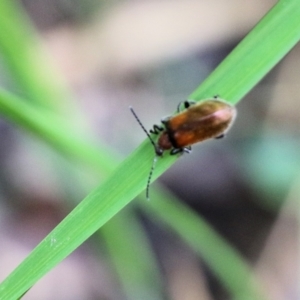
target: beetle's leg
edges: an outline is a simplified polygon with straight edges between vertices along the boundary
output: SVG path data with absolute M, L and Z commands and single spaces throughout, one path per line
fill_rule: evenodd
M 220 134 L 220 135 L 215 137 L 215 139 L 220 139 L 225 137 L 225 134 Z
M 192 148 L 191 146 L 187 146 L 189 147 L 184 147 L 183 150 L 184 152 L 189 154 L 190 152 L 191 154 Z
M 150 130 L 150 133 L 154 134 L 158 134 L 165 129 L 161 126 L 155 124 L 153 127 L 154 128 Z
M 183 152 L 183 148 L 174 148 L 170 151 L 170 155 L 182 154 Z
M 185 100 L 184 103 L 184 105 L 186 109 L 193 105 L 197 104 L 198 103 L 194 100 Z
M 181 107 L 183 104 L 184 108 L 185 109 L 186 109 L 190 107 L 192 105 L 196 104 L 196 102 L 192 100 L 187 100 L 180 102 L 177 107 L 177 111 L 179 114 L 182 110 Z
M 185 101 L 182 101 L 178 103 L 177 107 L 177 111 L 179 114 L 182 110 L 181 107 L 183 104 L 186 109 L 185 105 Z
M 172 117 L 169 116 L 167 117 L 166 117 L 162 119 L 161 120 L 162 124 L 166 124 L 170 119 Z
M 184 152 L 186 153 L 190 153 L 191 151 L 191 146 L 187 146 L 189 147 L 179 148 L 174 148 L 170 151 L 170 155 L 183 154 Z
M 218 94 L 217 94 L 212 97 L 215 99 L 216 99 L 220 98 Z
M 179 103 L 177 107 L 177 113 L 181 112 L 181 108 L 182 104 L 186 101 L 183 101 L 179 102 Z

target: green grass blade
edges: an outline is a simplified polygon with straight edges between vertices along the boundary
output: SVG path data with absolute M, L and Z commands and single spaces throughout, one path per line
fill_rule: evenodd
M 5 0 L 0 0 L 0 53 L 3 57 L 3 62 L 5 62 L 12 77 L 25 95 L 25 99 L 30 100 L 37 104 L 54 109 L 61 108 L 61 105 L 69 99 L 69 94 L 62 84 L 58 81 L 59 76 L 52 70 L 47 62 L 36 33 L 22 8 L 17 1 Z
M 106 180 L 104 184 L 96 189 L 83 200 L 39 245 L 0 286 L 0 299 L 16 299 L 29 288 L 42 276 L 69 254 L 101 226 L 144 189 L 146 180 L 153 156 L 153 149 L 147 140 L 131 155 L 123 162 L 110 178 Z M 203 84 L 190 98 L 198 99 L 208 97 L 217 93 L 222 97 L 235 102 L 251 88 L 265 74 L 275 65 L 280 57 L 287 53 L 299 38 L 300 30 L 299 14 L 300 10 L 300 2 L 295 0 L 286 1 L 282 0 L 275 7 L 258 26 L 262 26 L 261 30 L 267 27 L 272 37 L 272 31 L 279 27 L 282 32 L 290 31 L 284 43 L 279 42 L 283 35 L 278 34 L 277 39 L 266 39 L 259 40 L 259 47 L 270 49 L 272 42 L 277 49 L 277 53 L 271 52 L 264 58 L 268 63 L 255 65 L 250 59 L 254 59 L 250 54 L 243 57 L 236 55 L 234 51 Z M 171 165 L 177 158 L 166 155 L 163 159 L 159 159 L 153 178 L 154 180 Z M 233 79 L 228 74 L 241 73 L 242 69 L 240 63 L 241 59 L 249 61 L 242 66 L 249 66 L 243 71 L 250 75 Z M 249 54 L 254 45 L 253 40 L 257 41 L 255 35 L 250 34 L 242 46 L 248 48 Z M 255 73 L 249 71 L 253 67 L 257 68 Z M 240 79 L 243 83 L 243 87 L 239 83 Z M 288 22 L 282 22 L 287 19 L 291 20 Z M 237 53 L 241 51 L 238 46 Z M 66 150 L 72 151 L 71 147 Z
M 232 103 L 236 103 L 252 89 L 294 46 L 300 40 L 300 2 L 297 0 L 280 0 L 257 25 L 209 76 L 190 96 L 189 99 L 199 100 L 212 97 L 216 94 Z
M 126 159 L 115 172 L 115 175 L 106 180 L 102 186 L 96 189 L 91 193 L 43 240 L 19 266 L 0 286 L 0 299 L 15 299 L 32 286 L 39 278 L 50 270 L 75 249 L 119 211 L 144 189 L 145 185 L 144 180 L 140 180 L 141 175 L 145 180 L 149 165 L 145 168 L 146 159 L 142 162 L 134 159 L 137 155 L 150 157 L 153 153 L 148 151 L 142 147 Z M 116 175 L 118 179 L 116 182 L 115 177 Z
M 71 131 L 76 132 L 75 128 L 78 122 L 77 116 L 67 114 L 70 122 L 70 117 L 74 117 L 75 121 L 71 127 L 66 125 L 63 121 L 46 112 L 44 115 L 30 106 L 22 105 L 23 101 L 37 106 L 36 104 L 60 110 L 62 103 L 65 107 L 67 104 L 74 114 L 74 108 L 67 102 L 69 96 L 66 90 L 47 64 L 36 33 L 32 27 L 24 12 L 17 2 L 3 0 L 0 4 L 0 52 L 3 57 L 3 62 L 5 62 L 16 85 L 22 89 L 22 93 L 26 95 L 27 99 L 9 99 L 6 94 L 6 98 L 9 102 L 2 101 L 2 110 L 24 129 L 31 131 L 43 139 L 50 143 L 58 150 L 70 156 L 68 149 L 72 148 L 73 156 L 76 160 L 91 165 L 99 174 L 106 174 L 112 170 L 120 159 L 117 159 L 117 155 L 113 155 L 114 151 L 108 150 L 103 147 L 96 147 L 86 142 L 86 139 L 80 139 L 78 131 L 73 137 L 69 135 Z M 143 261 L 145 270 L 147 263 L 148 275 L 149 278 L 152 270 L 152 277 L 159 278 L 159 272 L 154 268 L 155 263 L 149 259 L 144 260 L 142 259 L 149 250 L 141 240 L 138 235 L 128 235 L 126 241 L 132 245 L 139 244 L 140 254 L 140 259 L 137 251 L 135 257 L 132 261 L 132 266 L 138 261 Z M 131 271 L 132 276 L 121 276 L 123 286 L 126 291 L 131 291 L 130 287 L 139 285 L 144 277 L 141 270 L 136 266 L 135 271 L 136 277 Z M 120 222 L 108 224 L 105 231 L 112 227 L 118 232 L 128 227 Z M 105 236 L 106 241 L 112 243 L 118 236 L 115 234 L 111 236 Z M 152 293 L 158 293 L 157 282 L 152 280 Z M 15 110 L 19 112 L 20 116 L 15 113 L 11 114 L 13 104 Z M 133 292 L 127 299 L 133 299 Z M 112 260 L 114 257 L 114 252 L 112 250 L 111 254 Z M 127 257 L 126 263 L 130 261 L 130 257 Z M 121 250 L 118 257 L 122 257 L 122 252 Z M 150 290 L 148 286 L 148 293 L 150 296 Z M 154 298 L 159 299 L 158 294 Z M 122 265 L 119 260 L 120 265 L 119 270 Z M 59 136 L 59 127 L 61 131 Z M 135 218 L 133 215 L 131 221 Z M 64 133 L 68 134 L 64 137 Z M 110 153 L 109 158 L 107 153 Z

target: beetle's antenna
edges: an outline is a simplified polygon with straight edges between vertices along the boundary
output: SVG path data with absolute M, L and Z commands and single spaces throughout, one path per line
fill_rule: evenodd
M 152 176 L 153 172 L 154 171 L 157 160 L 157 157 L 156 154 L 153 160 L 151 168 L 149 173 L 146 189 L 146 198 L 149 202 L 150 199 L 149 194 L 149 189 Z
M 131 106 L 129 106 L 129 108 L 137 121 L 141 127 L 148 137 L 152 144 L 156 152 L 157 145 L 156 147 L 156 145 L 148 132 L 143 125 L 135 112 Z
M 154 171 L 157 160 L 157 155 L 162 151 L 159 151 L 157 146 L 153 140 L 148 132 L 143 125 L 135 112 L 131 106 L 129 108 L 137 121 L 141 127 L 148 137 L 154 148 L 156 154 L 153 160 L 151 168 L 149 174 L 146 187 L 146 196 L 147 200 L 150 200 L 149 193 L 150 184 L 153 172 Z

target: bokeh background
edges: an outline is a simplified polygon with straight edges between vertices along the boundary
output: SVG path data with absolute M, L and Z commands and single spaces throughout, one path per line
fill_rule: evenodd
M 174 111 L 178 103 L 186 98 L 226 56 L 276 2 L 272 0 L 228 1 L 165 0 L 161 1 L 105 0 L 24 0 L 18 2 L 34 27 L 47 64 L 53 69 L 58 81 L 70 90 L 72 97 L 66 116 L 76 117 L 83 130 L 125 157 L 146 137 L 128 110 L 128 106 L 132 104 L 147 129 Z M 234 247 L 239 251 L 252 266 L 268 297 L 273 300 L 300 299 L 297 281 L 299 261 L 298 256 L 298 228 L 297 221 L 300 180 L 299 131 L 300 49 L 297 45 L 237 106 L 238 116 L 234 126 L 225 139 L 207 142 L 194 147 L 192 155 L 185 155 L 159 180 L 162 184 L 203 217 Z M 102 179 L 87 174 L 86 170 L 72 174 L 72 161 L 62 157 L 45 145 L 7 120 L 0 118 L 0 223 L 0 279 L 5 278 L 37 244 L 88 192 L 76 184 L 81 181 L 88 182 L 90 187 L 100 183 Z M 23 299 L 127 299 L 105 246 L 92 238 L 49 273 L 30 290 Z M 142 227 L 147 235 L 160 268 L 164 299 L 231 299 L 227 292 L 201 259 L 173 233 L 158 225 L 142 213 L 138 212 Z M 13 75 L 0 48 L 0 85 L 10 91 L 26 97 Z

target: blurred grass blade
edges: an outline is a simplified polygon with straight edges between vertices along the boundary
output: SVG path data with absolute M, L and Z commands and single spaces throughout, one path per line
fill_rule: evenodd
M 26 99 L 33 101 L 33 103 L 59 111 L 69 98 L 69 94 L 59 78 L 58 74 L 55 73 L 45 59 L 45 53 L 41 46 L 36 33 L 28 18 L 25 12 L 17 1 L 7 0 L 0 0 L 0 52 L 3 57 L 3 62 L 5 62 L 13 78 L 21 89 Z M 68 104 L 71 105 L 70 100 Z
M 206 221 L 185 205 L 176 200 L 169 193 L 155 190 L 151 192 L 153 200 L 148 202 L 144 201 L 139 201 L 140 206 L 146 214 L 167 226 L 178 234 L 203 260 L 209 267 L 227 290 L 232 294 L 231 299 L 241 300 L 246 299 L 257 299 L 261 300 L 265 299 L 262 292 L 262 286 L 259 286 L 250 268 L 238 252 L 236 251 L 212 229 Z
M 130 155 L 104 183 L 88 195 L 32 252 L 0 285 L 0 299 L 15 299 L 19 297 L 39 279 L 75 249 L 93 233 L 126 205 L 144 189 L 153 156 L 153 148 L 146 140 L 134 153 Z M 230 55 L 203 84 L 190 97 L 194 99 L 206 98 L 218 94 L 223 98 L 235 103 L 246 93 L 277 63 L 280 58 L 284 56 L 299 39 L 300 35 L 300 0 L 280 0 L 265 18 Z M 85 149 L 76 148 L 75 141 L 68 138 L 66 133 L 59 133 L 60 128 L 55 123 L 53 131 L 40 120 L 43 116 L 38 117 L 41 124 L 35 122 L 34 117 L 26 116 L 27 120 L 32 118 L 31 123 L 26 123 L 21 118 L 25 116 L 19 112 L 18 106 L 12 106 L 9 111 L 3 111 L 4 107 L 1 102 L 5 98 L 1 92 L 0 99 L 0 111 L 4 112 L 7 116 L 19 124 L 23 122 L 28 129 L 43 138 L 40 129 L 33 127 L 43 124 L 43 130 L 48 130 L 52 134 L 47 134 L 44 139 L 52 145 L 65 145 L 61 150 L 72 156 L 76 155 L 80 157 L 79 152 Z M 175 161 L 177 157 L 167 155 L 158 160 L 156 168 L 153 174 L 153 180 L 165 171 Z M 92 159 L 86 158 L 87 163 L 91 163 Z M 67 138 L 66 143 L 59 139 Z M 256 48 L 257 46 L 261 51 L 257 53 Z M 252 55 L 253 50 L 257 55 Z M 277 51 L 271 51 L 274 47 Z M 262 59 L 261 55 L 265 55 Z M 13 101 L 12 97 L 8 97 Z
M 12 121 L 24 130 L 32 133 L 40 139 L 51 145 L 55 149 L 69 158 L 73 158 L 77 162 L 84 164 L 103 175 L 107 175 L 109 173 L 117 166 L 116 161 L 120 161 L 120 157 L 110 149 L 110 150 L 103 145 L 97 147 L 94 143 L 87 138 L 88 134 L 83 137 L 83 133 L 74 124 L 70 125 L 62 118 L 46 110 L 43 110 L 35 107 L 18 97 L 4 91 L 5 90 L 0 89 L 0 113 L 6 118 Z
M 141 300 L 164 299 L 163 294 L 163 281 L 160 275 L 160 271 L 157 266 L 157 262 L 154 253 L 151 249 L 147 236 L 137 218 L 136 214 L 130 208 L 126 208 L 101 228 L 100 235 L 105 238 L 105 243 L 109 251 L 110 258 L 119 277 L 126 295 L 126 299 L 135 300 Z

